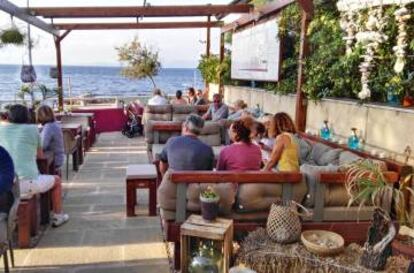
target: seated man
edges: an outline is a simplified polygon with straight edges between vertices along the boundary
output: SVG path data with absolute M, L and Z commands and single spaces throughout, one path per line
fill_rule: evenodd
M 169 102 L 166 98 L 162 96 L 162 93 L 160 89 L 156 88 L 153 91 L 153 97 L 149 99 L 147 104 L 150 105 L 156 106 L 157 105 L 168 105 L 169 103 Z
M 208 103 L 206 99 L 204 97 L 203 91 L 200 89 L 198 89 L 197 92 L 196 100 L 194 104 L 197 105 L 206 105 Z
M 227 105 L 223 103 L 222 104 L 222 99 L 220 94 L 214 94 L 213 97 L 213 102 L 210 106 L 206 113 L 203 115 L 203 119 L 206 120 L 218 121 L 223 119 L 227 119 L 227 118 L 229 114 L 229 109 Z
M 168 169 L 180 171 L 181 170 L 213 170 L 214 156 L 212 148 L 198 139 L 198 136 L 204 126 L 204 120 L 199 116 L 191 114 L 187 118 L 182 127 L 182 136 L 170 138 L 167 142 L 160 156 L 160 170 L 163 176 Z

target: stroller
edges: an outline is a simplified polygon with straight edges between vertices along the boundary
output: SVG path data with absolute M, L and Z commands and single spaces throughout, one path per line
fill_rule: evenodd
M 135 102 L 131 102 L 125 107 L 124 112 L 127 118 L 127 121 L 122 130 L 122 134 L 128 137 L 128 138 L 132 138 L 143 134 L 143 126 L 142 122 L 143 112 L 143 108 L 139 103 Z

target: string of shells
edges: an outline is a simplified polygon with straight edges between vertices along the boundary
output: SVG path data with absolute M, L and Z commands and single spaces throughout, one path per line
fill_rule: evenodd
M 358 94 L 359 99 L 364 100 L 371 96 L 371 91 L 369 85 L 369 80 L 374 63 L 373 62 L 377 51 L 381 44 L 388 40 L 388 36 L 383 33 L 384 29 L 386 25 L 387 18 L 384 14 L 383 9 L 380 5 L 380 7 L 371 8 L 368 12 L 368 18 L 365 24 L 365 30 L 362 30 L 356 34 L 357 44 L 361 44 L 363 48 L 365 53 L 361 56 L 363 60 L 359 66 L 359 70 L 361 73 L 361 78 L 362 90 Z
M 356 22 L 357 20 L 357 14 L 354 10 L 349 10 L 346 12 L 341 13 L 340 24 L 341 29 L 346 33 L 346 36 L 342 39 L 347 42 L 346 43 L 346 54 L 348 55 L 352 54 L 352 49 L 356 38 L 355 35 L 358 30 L 358 26 Z
M 408 45 L 407 40 L 407 22 L 411 17 L 409 10 L 404 6 L 399 7 L 394 13 L 395 19 L 398 24 L 398 28 L 397 43 L 393 48 L 394 53 L 396 57 L 396 61 L 394 67 L 394 71 L 397 73 L 401 73 L 404 68 L 406 60 L 406 49 Z

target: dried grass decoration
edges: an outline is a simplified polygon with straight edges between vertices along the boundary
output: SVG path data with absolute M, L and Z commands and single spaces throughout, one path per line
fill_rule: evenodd
M 3 30 L 0 34 L 0 39 L 3 44 L 11 44 L 20 45 L 24 43 L 25 36 L 20 31 L 17 27 L 11 27 L 11 28 Z
M 267 221 L 267 232 L 270 238 L 274 241 L 278 243 L 285 244 L 297 242 L 300 238 L 302 225 L 299 216 L 304 216 L 309 215 L 309 211 L 301 205 L 293 201 L 288 201 L 286 202 L 280 202 L 272 204 L 270 212 Z M 302 208 L 305 213 L 303 214 L 298 213 L 297 209 L 298 207 Z

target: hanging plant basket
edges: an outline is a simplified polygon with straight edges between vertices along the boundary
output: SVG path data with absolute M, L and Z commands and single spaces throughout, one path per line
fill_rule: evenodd
M 31 65 L 22 65 L 21 71 L 21 75 L 20 75 L 22 83 L 32 83 L 36 81 L 37 77 L 34 67 Z
M 9 44 L 20 45 L 24 43 L 25 35 L 19 31 L 19 29 L 13 27 L 2 31 L 0 34 L 0 39 L 3 44 Z

